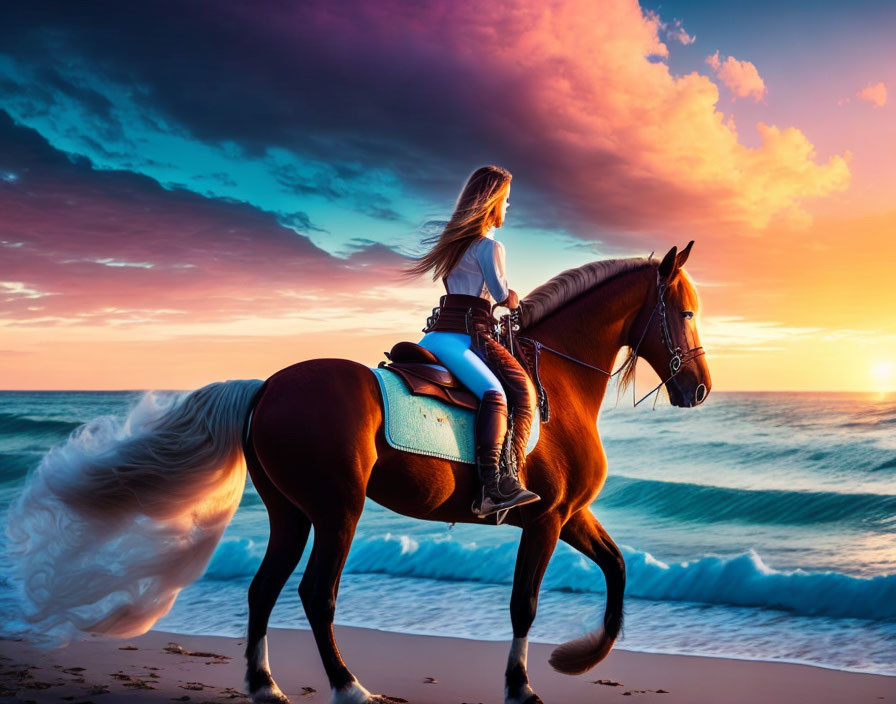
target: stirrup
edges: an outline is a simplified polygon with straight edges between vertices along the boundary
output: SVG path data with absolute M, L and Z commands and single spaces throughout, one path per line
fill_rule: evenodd
M 496 518 L 496 522 L 495 525 L 500 525 L 504 522 L 511 509 L 509 508 L 501 509 L 486 514 L 481 512 L 481 507 L 477 505 L 477 501 L 475 499 L 471 507 L 471 511 L 475 516 L 481 520 L 484 520 L 494 514 Z
M 509 500 L 499 503 L 495 503 L 493 499 L 487 495 L 483 486 L 471 505 L 471 512 L 481 519 L 494 514 L 498 514 L 498 524 L 504 519 L 511 508 L 515 508 L 530 504 L 541 500 L 540 496 L 528 490 L 524 489 L 516 495 L 528 494 L 520 500 Z

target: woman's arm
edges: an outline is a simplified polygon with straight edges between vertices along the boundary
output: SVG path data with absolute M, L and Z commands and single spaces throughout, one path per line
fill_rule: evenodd
M 476 253 L 478 262 L 481 269 L 490 294 L 497 303 L 505 302 L 511 292 L 508 286 L 505 268 L 505 249 L 503 243 L 489 238 L 485 238 Z

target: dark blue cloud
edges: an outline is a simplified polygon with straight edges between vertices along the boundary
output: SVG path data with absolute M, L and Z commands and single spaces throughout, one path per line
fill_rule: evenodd
M 384 222 L 398 222 L 407 218 L 391 194 L 360 192 L 355 181 L 373 167 L 389 172 L 410 191 L 434 202 L 452 201 L 466 176 L 483 163 L 498 163 L 529 175 L 518 187 L 533 192 L 556 183 L 555 175 L 541 168 L 540 155 L 522 147 L 528 136 L 508 133 L 506 123 L 520 120 L 514 90 L 485 82 L 474 65 L 463 66 L 448 46 L 421 46 L 414 37 L 397 36 L 387 44 L 366 45 L 343 33 L 352 21 L 333 21 L 331 33 L 322 33 L 317 19 L 341 9 L 328 3 L 287 4 L 274 2 L 252 4 L 253 21 L 247 21 L 235 4 L 212 2 L 161 2 L 129 4 L 114 2 L 17 4 L 0 30 L 2 52 L 29 70 L 12 89 L 22 96 L 30 92 L 29 114 L 38 114 L 62 96 L 77 102 L 90 118 L 83 130 L 98 151 L 120 131 L 113 99 L 87 84 L 88 79 L 131 88 L 129 98 L 144 108 L 148 122 L 157 115 L 206 144 L 233 143 L 249 157 L 262 158 L 270 148 L 280 148 L 303 159 L 325 162 L 342 184 L 324 174 L 310 180 L 287 165 L 270 168 L 280 183 L 298 196 L 324 196 Z M 518 221 L 536 225 L 554 224 L 556 213 L 545 204 L 537 208 L 516 207 Z M 262 19 L 267 15 L 291 14 L 288 28 Z M 134 143 L 132 164 L 148 156 Z

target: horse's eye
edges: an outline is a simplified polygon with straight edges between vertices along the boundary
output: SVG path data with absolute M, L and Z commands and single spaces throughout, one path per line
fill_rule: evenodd
M 693 319 L 694 315 L 694 311 L 687 310 L 682 312 L 682 317 L 685 319 L 689 319 L 687 320 Z

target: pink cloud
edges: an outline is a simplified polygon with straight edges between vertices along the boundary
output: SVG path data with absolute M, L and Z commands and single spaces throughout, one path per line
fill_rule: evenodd
M 574 200 L 583 219 L 631 229 L 680 228 L 717 234 L 720 223 L 733 223 L 750 228 L 765 228 L 774 217 L 806 219 L 803 200 L 844 189 L 850 180 L 846 159 L 836 155 L 819 164 L 812 144 L 798 128 L 757 124 L 762 141 L 756 149 L 743 146 L 732 123 L 718 110 L 718 89 L 708 77 L 699 74 L 673 75 L 666 64 L 648 58 L 668 55 L 668 50 L 658 37 L 656 20 L 644 16 L 636 2 L 601 3 L 571 2 L 558 11 L 541 14 L 531 5 L 520 3 L 520 26 L 504 22 L 499 46 L 490 48 L 484 70 L 501 88 L 486 92 L 508 99 L 513 113 L 522 116 L 522 121 L 502 128 L 518 140 L 514 151 L 529 154 L 533 137 L 538 140 L 538 183 L 563 201 Z M 587 237 L 589 232 L 581 225 L 575 233 Z M 556 210 L 546 209 L 546 225 Z M 498 18 L 483 17 L 485 24 Z
M 861 100 L 872 103 L 875 108 L 883 107 L 887 101 L 887 89 L 883 82 L 879 82 L 875 84 L 869 83 L 865 88 L 857 92 L 857 97 Z
M 653 59 L 668 56 L 655 15 L 645 15 L 635 0 L 601 3 L 573 0 L 547 10 L 542 4 L 520 0 L 500 7 L 469 2 L 418 6 L 409 14 L 390 2 L 360 9 L 361 21 L 348 23 L 327 12 L 327 22 L 340 24 L 339 34 L 359 52 L 362 45 L 382 47 L 402 36 L 402 51 L 425 57 L 438 50 L 438 60 L 449 62 L 457 100 L 476 116 L 468 129 L 481 143 L 499 145 L 512 171 L 518 162 L 525 178 L 547 202 L 540 210 L 546 227 L 555 227 L 570 209 L 575 215 L 560 223 L 583 237 L 595 236 L 595 223 L 632 229 L 678 228 L 716 233 L 721 222 L 762 229 L 775 217 L 806 219 L 803 201 L 844 189 L 850 180 L 846 159 L 836 155 L 819 164 L 812 144 L 798 128 L 759 124 L 761 145 L 751 149 L 740 143 L 738 133 L 718 109 L 718 87 L 707 77 L 696 73 L 674 76 L 666 63 Z M 750 89 L 745 62 L 737 62 L 748 95 L 765 88 L 760 77 Z
M 18 177 L 0 182 L 0 313 L 0 322 L 17 326 L 130 325 L 146 323 L 195 324 L 232 321 L 241 317 L 289 316 L 337 306 L 348 312 L 371 307 L 360 295 L 396 281 L 396 269 L 405 260 L 386 246 L 361 242 L 347 258 L 336 257 L 316 247 L 308 238 L 278 224 L 274 215 L 237 202 L 210 199 L 182 190 L 165 189 L 151 179 L 126 172 L 95 171 L 85 159 L 70 161 L 30 130 L 0 121 L 5 166 Z
M 748 61 L 739 61 L 730 55 L 722 62 L 718 50 L 714 55 L 708 56 L 705 61 L 713 70 L 715 74 L 736 97 L 751 97 L 758 102 L 766 95 L 766 86 L 754 64 Z

